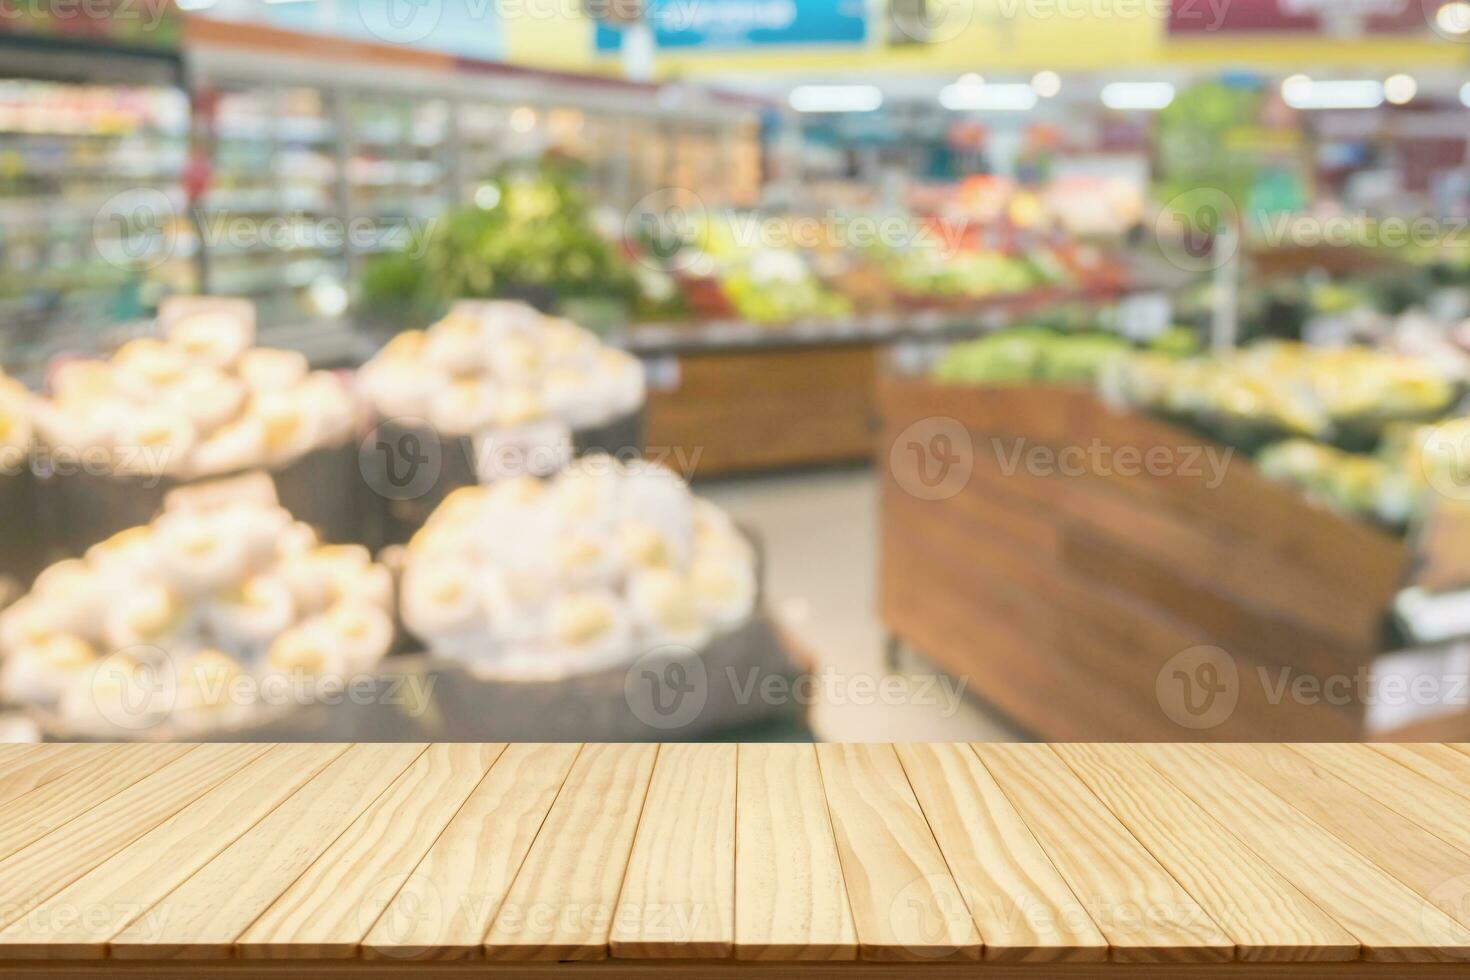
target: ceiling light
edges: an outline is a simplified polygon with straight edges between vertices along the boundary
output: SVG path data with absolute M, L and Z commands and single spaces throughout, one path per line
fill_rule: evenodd
M 1056 96 L 1061 90 L 1061 77 L 1054 71 L 1044 70 L 1035 74 L 1031 81 L 1031 87 L 1036 94 L 1044 98 L 1050 98 Z
M 946 86 L 939 94 L 939 103 L 946 109 L 953 111 L 1028 111 L 1036 105 L 1038 96 L 1028 83 L 1003 83 L 972 86 L 958 84 Z
M 1171 83 L 1163 82 L 1115 82 L 1105 86 L 1101 93 L 1101 100 L 1106 107 L 1117 110 L 1157 110 L 1165 108 L 1173 101 L 1175 90 Z
M 1384 84 L 1375 80 L 1314 80 L 1297 74 L 1285 80 L 1281 89 L 1284 100 L 1290 107 L 1303 110 L 1328 109 L 1355 109 L 1374 108 L 1382 104 L 1385 98 Z
M 1400 73 L 1388 77 L 1383 84 L 1383 91 L 1386 101 L 1395 105 L 1404 105 L 1411 101 L 1417 93 L 1417 82 L 1412 76 Z
M 878 87 L 870 85 L 805 85 L 793 88 L 788 99 L 789 105 L 798 112 L 815 113 L 848 112 L 863 112 L 874 111 L 883 105 L 883 94 Z
M 1440 7 L 1435 16 L 1435 24 L 1438 29 L 1449 34 L 1463 34 L 1470 33 L 1470 3 L 1464 2 L 1453 2 Z

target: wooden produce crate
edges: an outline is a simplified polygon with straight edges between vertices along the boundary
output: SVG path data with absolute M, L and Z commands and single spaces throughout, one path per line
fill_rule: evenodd
M 835 464 L 866 460 L 873 452 L 876 372 L 882 345 L 875 342 L 834 345 L 774 345 L 687 351 L 659 356 L 651 370 L 647 410 L 647 444 L 649 453 L 690 476 L 716 476 L 771 469 Z
M 1364 706 L 1373 659 L 1381 652 L 1383 619 L 1410 559 L 1403 540 L 1313 505 L 1295 490 L 1267 481 L 1249 459 L 1183 429 L 1135 412 L 1112 409 L 1087 390 L 1052 386 L 968 387 L 894 378 L 882 382 L 880 613 L 890 636 L 972 683 L 970 689 L 1045 739 L 1348 740 L 1364 737 Z

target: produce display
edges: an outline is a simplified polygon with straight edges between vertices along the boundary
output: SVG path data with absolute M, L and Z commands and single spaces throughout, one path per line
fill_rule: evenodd
M 630 311 L 643 300 L 634 266 L 598 228 L 574 167 L 557 161 L 534 167 L 512 165 L 487 178 L 475 193 L 475 205 L 453 209 L 428 224 L 425 233 L 400 253 L 376 259 L 365 271 L 361 285 L 361 309 L 370 316 L 392 311 L 395 315 L 437 315 L 456 298 L 524 298 L 546 309 L 563 308 L 569 302 L 611 302 Z
M 254 347 L 254 309 L 243 300 L 184 299 L 167 302 L 161 312 L 164 337 L 135 339 L 122 345 L 109 360 L 79 360 L 61 364 L 50 379 L 50 397 L 38 402 L 34 419 L 39 442 L 54 455 L 71 454 L 92 472 L 99 467 L 114 475 L 191 480 L 259 468 L 277 469 L 317 449 L 351 442 L 357 423 L 357 404 L 348 386 L 334 373 L 309 370 L 305 356 L 297 352 Z
M 360 387 L 380 418 L 425 421 L 440 433 L 469 437 L 490 432 L 525 437 L 538 444 L 565 439 L 570 431 L 593 428 L 638 411 L 646 398 L 643 365 L 629 353 L 603 345 L 594 334 L 564 319 L 545 316 L 525 304 L 503 301 L 460 301 L 445 318 L 427 329 L 400 333 L 359 371 Z
M 1013 257 L 997 251 L 962 250 L 951 255 L 935 249 L 912 248 L 902 251 L 892 267 L 889 275 L 897 287 L 916 297 L 980 299 L 995 295 L 1015 294 L 1060 280 L 1064 274 L 1061 269 L 1051 266 L 1041 258 Z
M 1117 394 L 1132 404 L 1186 421 L 1234 445 L 1253 449 L 1273 437 L 1304 436 L 1323 441 L 1369 442 L 1376 445 L 1386 427 L 1396 423 L 1437 418 L 1449 409 L 1457 394 L 1456 380 L 1433 362 L 1360 347 L 1321 349 L 1294 343 L 1268 342 L 1222 354 L 1182 359 L 1159 355 L 1139 355 L 1119 362 L 1119 370 L 1109 379 Z
M 757 572 L 753 548 L 723 511 L 693 496 L 681 478 L 657 465 L 620 463 L 605 454 L 586 457 L 551 480 L 522 477 L 455 491 L 407 546 L 401 605 L 403 622 L 432 652 L 482 674 L 547 675 L 587 672 L 622 663 L 660 647 L 697 652 L 715 637 L 744 625 L 756 610 Z
M 1372 520 L 1391 527 L 1403 527 L 1417 511 L 1417 495 L 1421 489 L 1407 472 L 1380 456 L 1348 452 L 1307 439 L 1290 439 L 1265 447 L 1257 457 L 1257 464 L 1266 477 L 1301 488 L 1310 498 L 1347 515 Z
M 179 506 L 165 511 L 152 524 L 129 529 L 89 549 L 83 558 L 64 561 L 43 571 L 28 594 L 0 614 L 0 699 L 35 708 L 62 731 L 94 734 L 168 727 L 182 735 L 245 725 L 261 713 L 297 705 L 371 667 L 387 653 L 394 639 L 392 575 L 360 546 L 321 546 L 314 532 L 277 505 L 239 499 L 211 506 Z
M 1131 345 L 1118 336 L 1100 331 L 1066 334 L 1040 327 L 1016 327 L 993 333 L 976 340 L 951 346 L 941 357 L 934 367 L 935 378 L 948 383 L 979 384 L 1008 384 L 1032 382 L 1093 383 L 1110 363 L 1128 354 Z

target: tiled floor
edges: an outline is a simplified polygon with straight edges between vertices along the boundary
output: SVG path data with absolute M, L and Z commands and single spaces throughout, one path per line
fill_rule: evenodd
M 766 551 L 768 597 L 773 609 L 818 659 L 812 718 L 818 737 L 829 741 L 921 741 L 1014 740 L 1023 736 L 1000 718 L 991 716 L 955 679 L 942 675 L 924 661 L 908 659 L 902 677 L 890 678 L 883 661 L 884 634 L 874 612 L 877 551 L 876 482 L 868 469 L 854 469 L 764 476 L 702 483 L 697 489 L 761 535 Z

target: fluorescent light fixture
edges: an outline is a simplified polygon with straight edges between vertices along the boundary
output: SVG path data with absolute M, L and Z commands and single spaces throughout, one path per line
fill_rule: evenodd
M 1470 3 L 1464 2 L 1453 2 L 1440 7 L 1435 16 L 1435 24 L 1438 29 L 1448 34 L 1463 34 L 1470 33 Z
M 306 3 L 311 3 L 316 1 L 314 0 L 265 0 L 266 4 L 273 5 L 295 4 Z
M 1172 103 L 1175 93 L 1174 85 L 1167 82 L 1115 82 L 1107 85 L 1102 89 L 1101 100 L 1106 107 L 1116 110 L 1160 110 Z
M 1411 101 L 1417 93 L 1417 82 L 1413 77 L 1407 74 L 1399 73 L 1388 77 L 1383 84 L 1384 98 L 1390 103 L 1396 105 L 1404 105 Z
M 864 112 L 877 110 L 883 103 L 883 93 L 876 85 L 804 85 L 793 88 L 788 99 L 789 105 L 796 111 L 809 113 Z
M 176 7 L 180 10 L 185 12 L 203 10 L 208 9 L 216 5 L 217 0 L 176 0 Z
M 1470 82 L 1466 82 L 1460 89 L 1459 96 L 1461 104 L 1470 108 Z
M 939 95 L 939 103 L 946 109 L 953 111 L 1028 111 L 1037 104 L 1038 96 L 1029 84 L 1019 83 L 995 83 L 979 85 L 954 84 L 943 87 Z
M 1055 71 L 1043 70 L 1034 75 L 1030 84 L 1034 92 L 1043 98 L 1051 98 L 1059 94 L 1061 87 L 1061 78 Z
M 1287 105 L 1293 108 L 1303 110 L 1344 109 L 1362 109 L 1379 107 L 1385 100 L 1385 85 L 1375 80 L 1315 80 L 1299 75 L 1293 75 L 1282 83 L 1282 96 Z
M 974 86 L 979 86 L 984 84 L 984 78 L 977 73 L 973 72 L 969 72 L 961 76 L 958 81 L 959 85 Z

